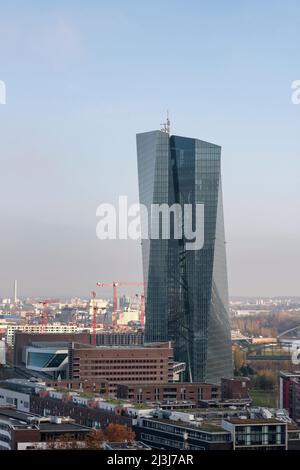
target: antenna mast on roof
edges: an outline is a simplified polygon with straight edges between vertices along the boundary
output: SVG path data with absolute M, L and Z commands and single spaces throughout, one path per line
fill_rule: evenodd
M 167 109 L 167 115 L 166 120 L 162 125 L 161 123 L 162 128 L 161 126 L 161 131 L 167 133 L 169 136 L 170 134 L 170 125 L 169 112 Z

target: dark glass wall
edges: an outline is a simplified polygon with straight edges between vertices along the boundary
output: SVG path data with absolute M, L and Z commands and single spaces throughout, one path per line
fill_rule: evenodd
M 168 240 L 154 240 L 144 239 L 142 242 L 142 250 L 144 281 L 147 286 L 145 293 L 145 313 L 147 312 L 146 342 L 154 342 L 165 341 L 168 336 L 167 288 L 168 250 Z M 151 214 L 151 204 L 168 204 L 169 172 L 170 161 L 169 160 L 169 139 L 167 134 L 157 131 L 137 135 L 138 167 L 140 203 L 144 204 L 148 209 L 148 213 Z M 148 222 L 150 227 L 150 219 Z
M 146 295 L 146 315 L 145 340 L 149 342 L 170 340 L 174 342 L 175 360 L 186 362 L 186 381 L 208 381 L 218 383 L 222 376 L 232 375 L 231 342 L 228 309 L 228 291 L 220 167 L 221 147 L 195 139 L 168 135 L 161 130 L 137 135 L 137 146 L 140 202 L 147 206 L 150 214 L 152 204 L 180 204 L 183 210 L 185 204 L 192 204 L 194 221 L 196 203 L 204 204 L 204 247 L 195 251 L 187 249 L 187 242 L 184 238 L 176 240 L 171 236 L 170 240 L 143 240 L 142 245 L 144 279 L 147 284 Z

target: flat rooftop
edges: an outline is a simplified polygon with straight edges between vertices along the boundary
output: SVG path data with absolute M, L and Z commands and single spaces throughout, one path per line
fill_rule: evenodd
M 46 419 L 44 417 L 30 413 L 21 412 L 17 410 L 7 408 L 0 408 L 0 419 L 5 419 L 11 424 L 16 427 L 28 429 L 28 427 L 35 429 L 38 429 L 42 432 L 46 432 L 50 431 L 57 432 L 67 431 L 74 432 L 83 432 L 90 431 L 91 428 L 74 423 L 70 422 L 54 423 L 45 421 L 41 422 L 32 422 L 28 419 L 32 418 L 41 419 Z
M 63 432 L 61 431 L 69 432 L 89 432 L 93 429 L 91 428 L 74 423 L 65 423 L 63 422 L 58 424 L 58 423 L 43 422 L 38 424 L 37 425 L 41 432 L 47 432 L 51 431 L 56 432 Z
M 0 419 L 5 420 L 10 424 L 15 427 L 22 428 L 26 428 L 26 430 L 29 426 L 32 428 L 37 428 L 36 425 L 32 425 L 27 421 L 28 417 L 33 416 L 35 416 L 12 409 L 7 408 L 7 409 L 0 408 Z
M 130 382 L 122 382 L 117 385 L 131 387 L 137 386 L 144 387 L 169 387 L 171 388 L 175 386 L 180 387 L 188 386 L 189 387 L 206 386 L 210 386 L 218 388 L 220 388 L 220 386 L 215 384 L 203 382 L 192 382 L 194 383 L 186 382 L 168 382 L 152 383 Z M 179 364 L 175 362 L 175 365 Z
M 162 422 L 162 423 L 186 428 L 190 428 L 195 431 L 196 430 L 211 433 L 219 433 L 228 434 L 229 431 L 228 431 L 223 428 L 222 428 L 220 424 L 215 424 L 211 422 L 207 421 L 200 422 L 186 421 L 176 420 L 172 420 L 165 418 L 146 417 L 143 419 L 152 420 L 158 422 Z
M 289 371 L 280 371 L 280 376 L 282 377 L 291 378 L 296 377 L 294 378 L 299 377 L 300 377 L 300 370 L 298 371 L 293 372 Z
M 106 447 L 110 450 L 151 450 L 151 447 L 150 447 L 142 442 L 136 441 L 135 441 L 131 443 L 129 442 L 117 442 L 111 443 L 113 442 L 106 443 Z
M 266 424 L 270 425 L 277 424 L 282 424 L 284 425 L 288 423 L 278 420 L 280 419 L 274 418 L 259 418 L 255 419 L 229 418 L 231 419 L 224 419 L 230 423 L 240 425 L 245 425 L 243 424 L 249 425 L 253 425 Z
M 152 343 L 136 345 L 99 345 L 95 346 L 90 344 L 86 344 L 74 341 L 70 341 L 70 343 L 74 343 L 73 344 L 76 349 L 84 349 L 107 350 L 117 350 L 144 349 L 160 349 L 158 350 L 165 349 L 172 349 L 172 347 L 168 344 L 170 343 Z
M 0 388 L 15 391 L 21 393 L 31 393 L 38 387 L 44 388 L 46 383 L 42 382 L 32 382 L 28 380 L 24 379 L 8 379 L 8 380 L 0 382 Z
M 27 347 L 33 346 L 31 347 L 42 348 L 68 348 L 69 341 L 58 341 L 54 342 L 50 341 L 32 341 L 30 346 L 29 344 Z

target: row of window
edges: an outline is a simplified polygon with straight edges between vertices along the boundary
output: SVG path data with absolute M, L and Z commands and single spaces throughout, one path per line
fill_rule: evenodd
M 0 441 L 5 442 L 9 444 L 11 443 L 11 438 L 7 436 L 0 433 Z
M 203 450 L 206 449 L 202 446 L 197 446 L 189 444 L 185 446 L 184 442 L 177 441 L 175 440 L 162 437 L 146 433 L 141 433 L 141 439 L 147 443 L 154 444 L 158 444 L 161 446 L 165 446 L 182 450 L 184 449 L 195 450 Z
M 145 364 L 152 364 L 156 365 L 159 361 L 159 359 L 123 359 L 125 360 L 119 359 L 110 360 L 102 359 L 84 359 L 80 360 L 79 358 L 74 358 L 73 361 L 74 365 L 85 364 L 126 364 L 130 363 Z M 161 364 L 162 363 L 166 361 L 163 359 L 160 359 Z
M 163 381 L 163 377 L 160 377 L 160 379 L 156 376 L 151 376 L 147 375 L 146 377 L 136 376 L 132 376 L 129 378 L 127 374 L 125 377 L 119 377 L 117 378 L 118 382 L 123 381 L 128 382 L 128 380 L 132 380 L 137 382 L 141 381 L 145 381 L 149 382 L 149 380 L 154 381 Z M 83 377 L 84 377 L 84 375 L 83 373 L 81 377 L 78 375 L 74 374 L 73 377 L 75 379 L 79 379 Z M 94 376 L 103 376 L 103 375 L 99 373 L 95 373 Z M 88 375 L 87 373 L 86 377 L 90 377 L 89 373 Z M 111 374 L 115 376 L 118 374 Z
M 0 430 L 9 431 L 10 431 L 10 426 L 6 424 L 2 423 L 0 423 Z
M 154 371 L 142 372 L 144 371 L 127 371 L 111 372 L 107 372 L 103 373 L 103 371 L 92 370 L 90 371 L 80 371 L 80 375 L 87 377 L 97 375 L 101 377 L 111 377 L 111 376 L 115 377 L 124 376 L 130 378 L 130 379 L 138 374 L 139 376 L 154 377 L 159 377 L 159 374 Z M 79 371 L 75 370 L 74 369 L 73 374 L 79 373 Z M 160 378 L 163 380 L 164 377 L 163 374 L 160 374 Z
M 98 366 L 94 364 L 93 365 L 85 366 L 80 366 L 80 370 L 84 371 L 91 370 L 104 370 L 102 371 L 111 370 L 128 370 L 126 369 L 135 370 L 151 370 L 155 371 L 159 369 L 158 368 L 157 366 L 134 366 L 136 365 L 130 366 L 125 366 L 125 365 L 120 367 L 119 365 L 115 366 Z M 164 366 L 161 366 L 160 369 L 164 370 Z M 76 366 L 77 370 L 78 370 L 79 366 Z
M 231 435 L 228 433 L 211 433 L 207 432 L 195 430 L 178 426 L 175 426 L 171 424 L 165 424 L 161 422 L 157 422 L 148 420 L 143 420 L 143 426 L 161 431 L 167 432 L 173 434 L 182 435 L 187 432 L 189 437 L 196 439 L 205 440 L 205 441 L 224 442 L 231 440 Z

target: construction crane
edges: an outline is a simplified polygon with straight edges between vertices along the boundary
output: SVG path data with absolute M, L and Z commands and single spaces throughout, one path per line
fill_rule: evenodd
M 49 312 L 49 304 L 59 302 L 59 300 L 57 299 L 49 299 L 38 302 L 43 305 L 43 309 L 40 316 L 40 324 L 41 324 L 43 328 L 42 329 L 46 328 L 48 326 Z
M 140 314 L 140 318 L 141 326 L 144 330 L 145 322 L 145 295 L 143 294 L 141 294 L 141 301 Z
M 142 293 L 140 296 L 140 319 L 141 327 L 144 328 L 145 324 L 145 295 Z M 136 294 L 136 297 L 139 298 L 139 294 Z
M 117 289 L 116 289 L 119 283 L 115 282 L 98 282 L 95 284 L 99 287 L 113 286 L 113 315 L 112 320 L 113 326 L 116 326 L 117 312 Z
M 97 310 L 96 297 L 96 293 L 95 291 L 91 291 L 92 304 L 93 308 L 92 327 L 92 345 L 95 346 L 96 346 L 96 339 L 97 321 Z
M 117 287 L 120 286 L 143 286 L 146 284 L 142 282 L 117 282 L 113 281 L 115 282 L 97 282 L 96 286 L 101 287 L 112 286 L 113 288 L 113 310 L 112 323 L 114 329 L 117 325 Z M 143 302 L 141 298 L 141 318 L 144 317 L 144 312 L 142 315 L 142 304 L 143 306 L 143 311 L 144 309 L 144 299 L 143 297 Z M 143 321 L 144 323 L 144 318 Z

